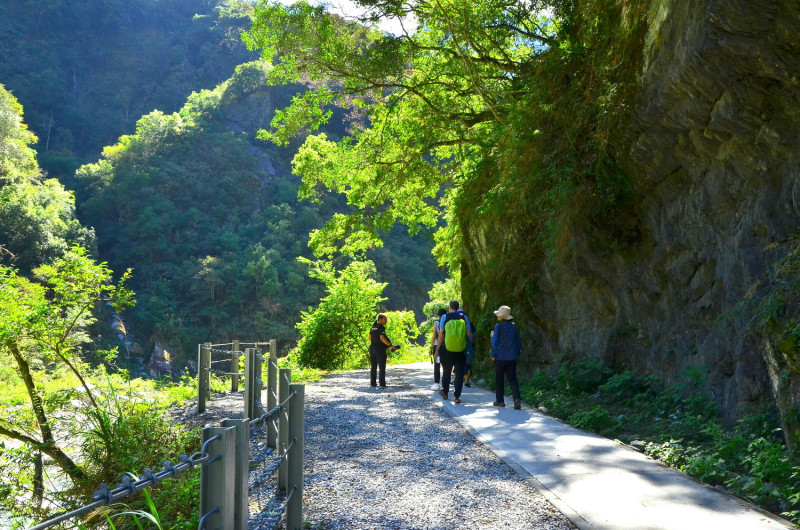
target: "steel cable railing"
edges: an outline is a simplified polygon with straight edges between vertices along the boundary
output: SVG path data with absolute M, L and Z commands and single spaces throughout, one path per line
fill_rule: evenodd
M 198 528 L 220 528 L 235 530 L 277 528 L 285 519 L 284 528 L 302 528 L 303 457 L 304 445 L 304 386 L 291 384 L 291 370 L 281 369 L 279 379 L 274 375 L 277 371 L 277 359 L 274 355 L 275 342 L 271 340 L 272 354 L 269 359 L 270 376 L 267 383 L 268 401 L 273 407 L 251 419 L 237 420 L 226 420 L 222 422 L 223 427 L 206 427 L 203 431 L 203 442 L 200 451 L 189 456 L 180 455 L 176 464 L 164 461 L 164 468 L 156 472 L 146 468 L 139 477 L 125 475 L 114 489 L 103 483 L 93 493 L 91 503 L 34 526 L 28 530 L 42 530 L 83 515 L 160 483 L 200 464 L 202 470 L 200 496 L 201 513 Z M 247 361 L 251 368 L 248 385 L 259 394 L 254 400 L 255 407 L 245 404 L 245 411 L 260 411 L 261 366 L 262 358 L 254 351 Z M 250 462 L 249 445 L 253 437 L 265 436 L 268 449 L 256 460 Z M 233 484 L 221 484 L 231 476 Z M 228 354 L 235 350 L 223 350 Z
M 168 460 L 164 462 L 164 469 L 154 474 L 150 469 L 145 469 L 141 477 L 134 481 L 128 476 L 122 477 L 121 482 L 116 488 L 112 489 L 105 483 L 101 483 L 97 490 L 95 490 L 92 498 L 93 502 L 87 505 L 58 516 L 33 527 L 28 530 L 42 530 L 53 526 L 64 521 L 83 515 L 103 506 L 109 505 L 120 499 L 134 495 L 147 487 L 156 485 L 164 479 L 177 476 L 180 472 L 193 469 L 195 465 L 209 463 L 214 461 L 207 452 L 209 444 L 220 439 L 219 435 L 211 438 L 204 443 L 200 451 L 189 457 L 180 454 L 178 465 L 173 465 Z

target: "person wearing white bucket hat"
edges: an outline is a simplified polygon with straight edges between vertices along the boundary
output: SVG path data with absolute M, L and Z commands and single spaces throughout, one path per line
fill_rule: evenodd
M 512 316 L 510 306 L 501 305 L 494 313 L 498 320 L 491 337 L 491 357 L 495 368 L 496 398 L 493 406 L 505 407 L 504 394 L 504 380 L 507 376 L 514 400 L 514 409 L 519 410 L 521 406 L 521 397 L 516 372 L 516 366 L 521 350 L 521 341 Z

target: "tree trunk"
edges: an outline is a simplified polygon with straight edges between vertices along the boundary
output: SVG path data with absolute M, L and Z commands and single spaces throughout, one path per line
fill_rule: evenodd
M 57 444 L 53 436 L 48 419 L 43 406 L 43 401 L 37 390 L 27 361 L 19 350 L 17 344 L 10 341 L 7 345 L 17 363 L 20 375 L 26 387 L 39 428 L 42 438 L 41 443 L 22 433 L 9 429 L 0 426 L 0 433 L 26 443 L 53 458 L 62 469 L 66 473 L 74 480 L 81 480 L 86 478 L 85 474 L 80 468 Z

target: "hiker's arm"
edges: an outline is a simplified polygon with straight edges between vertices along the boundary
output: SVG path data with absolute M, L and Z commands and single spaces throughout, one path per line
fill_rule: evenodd
M 437 356 L 438 355 L 444 341 L 444 332 L 443 328 L 440 328 L 439 332 L 438 341 L 436 352 Z
M 380 338 L 383 343 L 388 346 L 392 346 L 392 344 L 385 335 L 380 335 Z

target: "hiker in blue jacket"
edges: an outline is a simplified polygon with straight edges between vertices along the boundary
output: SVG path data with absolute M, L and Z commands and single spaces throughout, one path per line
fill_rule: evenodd
M 509 306 L 501 306 L 494 314 L 499 318 L 491 337 L 491 357 L 495 368 L 496 384 L 496 400 L 492 405 L 504 408 L 504 379 L 507 374 L 514 401 L 514 409 L 518 411 L 521 407 L 521 396 L 517 379 L 516 370 L 517 361 L 521 351 L 521 342 Z

